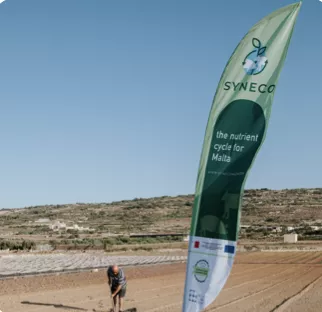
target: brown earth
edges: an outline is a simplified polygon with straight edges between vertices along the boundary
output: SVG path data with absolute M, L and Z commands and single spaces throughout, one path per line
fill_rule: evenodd
M 224 288 L 216 300 L 206 311 L 271 312 L 314 312 L 322 311 L 322 252 L 256 252 L 254 253 L 242 253 L 237 256 L 232 272 Z M 97 272 L 89 272 L 31 277 L 4 280 L 0 281 L 0 309 L 5 312 L 91 311 L 95 309 L 99 311 L 108 311 L 111 306 L 106 281 L 105 271 L 101 270 Z M 185 271 L 185 264 L 169 264 L 152 266 L 125 268 L 129 286 L 126 299 L 126 308 L 136 307 L 139 312 L 177 312 L 181 311 Z

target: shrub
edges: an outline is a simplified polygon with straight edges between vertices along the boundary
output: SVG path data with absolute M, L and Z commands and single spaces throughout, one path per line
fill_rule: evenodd
M 13 241 L 5 240 L 0 240 L 0 250 L 6 250 L 4 249 L 15 250 L 29 250 L 33 248 L 35 248 L 36 245 L 34 241 L 25 240 L 21 241 L 17 241 L 11 240 Z

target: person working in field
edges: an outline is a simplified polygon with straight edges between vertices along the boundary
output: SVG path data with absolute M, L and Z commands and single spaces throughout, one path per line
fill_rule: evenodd
M 116 265 L 112 265 L 114 266 L 109 266 L 107 271 L 108 281 L 109 286 L 110 286 L 114 304 L 114 307 L 116 307 L 117 301 L 117 296 L 119 299 L 119 312 L 123 311 L 124 298 L 126 293 L 126 289 L 127 283 L 125 275 L 123 270 Z

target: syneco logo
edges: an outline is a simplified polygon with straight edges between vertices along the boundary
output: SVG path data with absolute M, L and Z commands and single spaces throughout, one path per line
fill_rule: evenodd
M 265 54 L 267 47 L 262 45 L 261 41 L 256 38 L 252 38 L 252 44 L 254 48 L 250 53 L 249 52 L 242 63 L 243 68 L 247 75 L 252 76 L 257 75 L 263 72 L 267 66 L 268 62 L 268 59 Z M 249 79 L 245 79 L 242 81 L 225 81 L 223 85 L 224 85 L 224 90 L 227 91 L 239 92 L 243 91 L 263 94 L 268 93 L 273 93 L 275 90 L 275 84 L 270 85 L 266 84 L 262 81 L 257 80 L 253 81 Z
M 252 44 L 255 49 L 248 54 L 245 58 L 243 63 L 243 67 L 247 75 L 255 75 L 259 74 L 264 71 L 267 65 L 268 61 L 267 57 L 265 57 L 266 48 L 265 46 L 263 47 L 259 39 L 253 37 Z

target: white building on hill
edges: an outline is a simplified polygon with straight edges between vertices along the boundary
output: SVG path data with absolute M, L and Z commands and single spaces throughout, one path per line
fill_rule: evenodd
M 71 226 L 67 226 L 66 223 L 58 221 L 53 221 L 49 226 L 50 229 L 54 231 L 67 230 L 84 231 L 92 231 L 95 229 L 91 229 L 88 227 L 83 227 L 76 224 L 75 224 Z
M 285 234 L 284 237 L 284 243 L 296 243 L 298 240 L 298 234 Z
M 67 228 L 65 223 L 58 221 L 56 221 L 52 223 L 49 227 L 51 230 L 56 231 L 62 230 Z
M 33 221 L 37 224 L 38 224 L 42 225 L 51 223 L 51 220 L 47 218 L 41 218 L 39 219 L 35 221 Z

